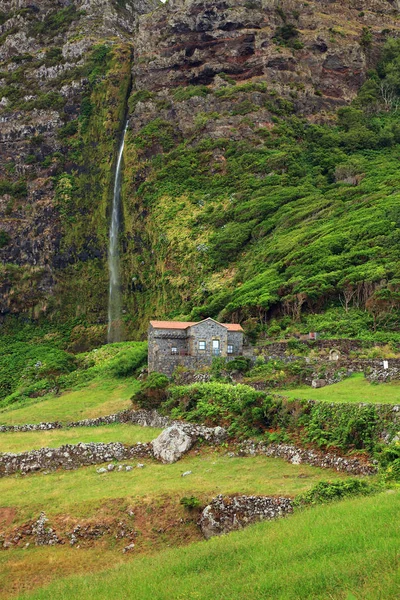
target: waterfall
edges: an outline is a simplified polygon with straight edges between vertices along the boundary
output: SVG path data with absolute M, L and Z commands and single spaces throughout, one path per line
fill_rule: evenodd
M 113 195 L 112 211 L 109 235 L 108 264 L 109 272 L 109 292 L 108 315 L 108 343 L 116 342 L 121 340 L 121 287 L 119 241 L 121 202 L 122 166 L 122 160 L 126 134 L 128 127 L 128 119 L 126 121 L 118 153 L 114 184 Z

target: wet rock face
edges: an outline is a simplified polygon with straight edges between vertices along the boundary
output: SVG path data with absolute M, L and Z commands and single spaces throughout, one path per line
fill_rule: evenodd
M 139 15 L 156 7 L 156 0 L 55 0 L 6 0 L 1 3 L 0 40 L 0 196 L 0 263 L 14 266 L 3 271 L 0 286 L 0 316 L 9 313 L 29 312 L 34 316 L 48 310 L 48 298 L 53 294 L 60 271 L 71 263 L 101 258 L 102 254 L 98 244 L 90 244 L 86 255 L 69 248 L 61 250 L 65 230 L 56 197 L 57 177 L 63 172 L 71 173 L 77 166 L 64 160 L 67 153 L 64 139 L 60 133 L 63 127 L 79 117 L 82 98 L 88 91 L 88 79 L 80 75 L 93 47 L 111 39 L 129 43 Z M 24 278 L 31 279 L 31 286 L 23 285 Z M 15 189 L 23 181 L 23 186 Z
M 293 512 L 293 507 L 290 499 L 282 497 L 281 498 L 258 496 L 241 496 L 225 497 L 219 494 L 203 511 L 199 521 L 199 525 L 205 538 L 208 539 L 214 536 L 228 533 L 242 528 L 253 523 L 264 520 L 270 520 L 285 516 Z
M 135 67 L 137 85 L 141 89 L 158 90 L 182 85 L 213 84 L 216 76 L 223 72 L 238 81 L 260 76 L 266 82 L 282 88 L 288 85 L 302 84 L 312 96 L 317 88 L 324 97 L 323 105 L 333 105 L 350 100 L 363 82 L 370 59 L 358 42 L 364 26 L 377 25 L 364 16 L 359 16 L 360 9 L 350 1 L 342 2 L 317 1 L 301 5 L 290 0 L 284 0 L 278 4 L 272 0 L 249 3 L 241 0 L 208 1 L 198 0 L 176 0 L 152 14 L 141 18 L 136 50 L 138 60 Z M 289 23 L 296 28 L 299 43 L 294 48 L 278 46 L 275 40 L 281 28 Z M 387 2 L 377 0 L 362 8 L 379 11 L 380 24 L 390 21 L 393 8 Z M 351 20 L 353 32 L 346 31 L 345 35 L 334 34 L 334 27 L 347 27 Z M 301 107 L 305 113 L 313 112 L 313 102 L 305 97 Z

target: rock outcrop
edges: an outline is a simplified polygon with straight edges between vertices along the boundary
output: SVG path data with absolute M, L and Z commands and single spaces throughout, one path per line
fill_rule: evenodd
M 194 439 L 186 433 L 179 427 L 174 425 L 164 430 L 156 439 L 151 442 L 154 455 L 156 458 L 164 463 L 173 463 L 179 460 L 184 454 L 190 450 L 194 443 Z
M 114 161 L 133 70 L 134 86 L 130 100 L 129 134 L 131 141 L 139 135 L 137 144 L 126 145 L 129 180 L 124 201 L 125 229 L 122 251 L 130 258 L 122 261 L 124 305 L 141 319 L 150 302 L 140 295 L 146 289 L 159 298 L 152 243 L 162 244 L 164 233 L 150 219 L 149 210 L 137 190 L 149 179 L 152 157 L 163 152 L 163 144 L 151 143 L 154 121 L 169 125 L 168 150 L 184 140 L 208 141 L 229 140 L 258 146 L 260 134 L 273 129 L 275 116 L 281 110 L 317 121 L 331 120 L 336 108 L 347 104 L 355 97 L 388 34 L 398 35 L 398 1 L 368 0 L 361 5 L 353 1 L 316 0 L 300 4 L 291 0 L 204 0 L 175 0 L 162 5 L 154 0 L 42 0 L 2 1 L 0 32 L 0 261 L 3 265 L 0 286 L 0 315 L 25 313 L 34 318 L 57 313 L 63 318 L 84 314 L 94 322 L 104 322 L 107 294 L 106 257 L 109 193 Z M 190 276 L 182 285 L 163 294 L 166 311 L 171 298 L 184 304 L 199 286 L 191 287 Z M 223 149 L 212 149 L 210 173 L 223 171 L 226 160 Z M 173 270 L 173 262 L 159 254 L 161 272 Z M 372 40 L 367 49 L 361 40 L 365 29 Z M 207 252 L 207 242 L 202 239 L 197 245 L 198 253 Z M 197 94 L 190 94 L 190 86 L 207 87 Z M 240 85 L 250 83 L 248 90 Z M 289 35 L 289 41 L 279 36 Z
M 222 427 L 210 428 L 177 422 L 166 429 L 154 440 L 151 443 L 155 458 L 165 463 L 173 463 L 180 459 L 184 454 L 188 452 L 197 441 L 201 439 L 210 443 L 220 444 L 226 437 L 227 433 Z
M 240 529 L 255 522 L 265 520 L 270 520 L 285 516 L 293 512 L 293 506 L 290 499 L 283 497 L 247 496 L 226 496 L 218 495 L 203 511 L 199 521 L 199 525 L 203 534 L 206 539 Z

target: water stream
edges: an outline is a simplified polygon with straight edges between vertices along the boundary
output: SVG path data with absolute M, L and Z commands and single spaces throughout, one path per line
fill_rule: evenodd
M 108 263 L 109 271 L 109 292 L 108 315 L 108 343 L 117 342 L 121 340 L 121 286 L 120 265 L 119 242 L 121 202 L 122 166 L 123 153 L 125 142 L 125 138 L 128 127 L 128 121 L 127 119 L 124 129 L 118 153 L 114 184 L 111 221 L 109 235 Z

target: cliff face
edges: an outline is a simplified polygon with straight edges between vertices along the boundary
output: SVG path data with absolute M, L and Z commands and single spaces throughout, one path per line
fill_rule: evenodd
M 131 41 L 138 13 L 149 11 L 151 4 L 148 0 L 121 3 L 104 0 L 65 0 L 53 1 L 10 0 L 1 3 L 0 26 L 0 255 L 2 264 L 0 282 L 0 313 L 25 312 L 35 316 L 62 301 L 63 291 L 53 299 L 57 284 L 63 278 L 61 268 L 104 255 L 104 244 L 97 241 L 97 234 L 89 225 L 84 232 L 79 231 L 79 222 L 85 211 L 96 212 L 100 197 L 96 202 L 67 207 L 62 205 L 72 173 L 96 179 L 97 194 L 101 197 L 110 177 L 115 141 L 121 126 L 120 120 L 125 108 L 126 86 L 130 76 Z M 103 137 L 103 160 L 108 160 L 109 174 L 100 182 L 99 163 L 86 161 L 99 137 Z M 89 192 L 84 189 L 73 189 L 72 193 L 84 198 Z M 93 121 L 99 114 L 92 116 L 98 110 L 103 118 L 94 130 Z M 77 228 L 78 241 L 65 239 Z M 112 106 L 105 106 L 107 95 L 114 94 Z M 106 207 L 102 206 L 101 220 L 107 220 Z M 78 132 L 73 142 L 70 135 Z M 86 221 L 94 217 L 86 214 Z
M 206 254 L 212 232 L 204 222 L 204 210 L 229 211 L 230 193 L 218 192 L 218 208 L 188 182 L 186 189 L 158 195 L 149 189 L 173 171 L 175 175 L 192 160 L 193 169 L 211 177 L 229 174 L 227 147 L 231 143 L 259 149 L 280 118 L 297 114 L 312 123 L 334 122 L 336 109 L 355 98 L 387 37 L 399 35 L 399 2 L 383 0 L 317 0 L 305 3 L 289 0 L 172 1 L 156 8 L 152 0 L 64 0 L 54 1 L 12 0 L 3 2 L 0 17 L 0 240 L 0 314 L 15 313 L 68 317 L 86 313 L 90 321 L 103 321 L 106 313 L 107 271 L 105 262 L 113 166 L 132 74 L 134 86 L 129 100 L 130 120 L 125 156 L 122 252 L 125 310 L 139 321 L 150 314 L 185 313 L 202 304 L 209 290 L 235 281 L 236 265 L 226 260 L 220 268 Z M 277 169 L 267 164 L 272 174 Z

